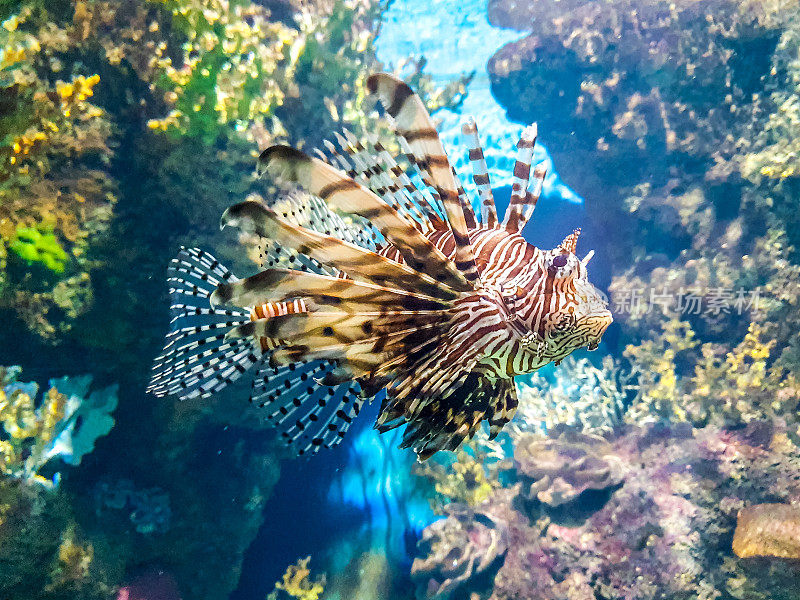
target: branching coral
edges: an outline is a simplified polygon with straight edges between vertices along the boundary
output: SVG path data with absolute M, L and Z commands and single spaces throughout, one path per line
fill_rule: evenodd
M 308 564 L 310 560 L 310 556 L 303 559 L 299 559 L 297 563 L 293 565 L 289 565 L 282 578 L 282 582 L 275 583 L 275 590 L 268 596 L 268 600 L 276 600 L 280 597 L 279 590 L 286 596 L 299 600 L 318 600 L 323 592 L 325 584 L 325 576 L 314 580 L 310 580 L 310 571 Z
M 622 371 L 611 357 L 604 357 L 601 369 L 596 367 L 587 358 L 577 359 L 569 357 L 556 370 L 552 378 L 535 373 L 528 384 L 520 382 L 518 386 L 519 404 L 516 414 L 508 429 L 513 438 L 527 432 L 545 432 L 560 424 L 571 426 L 587 432 L 608 432 L 622 422 L 623 416 L 637 389 L 633 375 Z
M 699 345 L 687 323 L 673 320 L 667 322 L 664 332 L 660 336 L 637 345 L 629 345 L 624 352 L 640 372 L 640 395 L 627 412 L 626 420 L 632 423 L 663 419 L 691 422 L 700 426 L 710 423 L 720 426 L 740 426 L 752 421 L 779 417 L 785 419 L 797 429 L 797 407 L 800 402 L 800 386 L 792 372 L 770 357 L 776 341 L 767 339 L 765 327 L 753 322 L 743 340 L 729 352 L 720 344 L 706 343 L 699 346 L 699 357 L 694 353 L 686 363 L 695 365 L 693 377 L 685 368 L 683 374 L 679 374 L 678 360 L 681 353 L 694 351 Z M 799 431 L 791 431 L 794 437 Z
M 678 375 L 675 359 L 678 354 L 695 348 L 698 343 L 694 338 L 694 333 L 688 323 L 673 319 L 666 323 L 661 334 L 653 339 L 647 340 L 638 345 L 629 345 L 625 351 L 625 356 L 631 360 L 640 374 L 641 393 L 639 399 L 630 408 L 627 413 L 627 421 L 640 422 L 653 419 L 674 417 L 680 420 L 687 418 L 685 412 L 676 400 L 678 396 Z
M 508 533 L 505 524 L 487 514 L 464 509 L 453 505 L 448 508 L 448 516 L 435 522 L 424 530 L 422 538 L 418 543 L 418 550 L 421 555 L 415 559 L 410 572 L 417 585 L 419 599 L 440 600 L 463 597 L 486 599 L 491 595 L 494 577 L 503 565 L 508 547 Z
M 50 381 L 50 389 L 40 403 L 36 399 L 38 388 L 36 383 L 20 383 L 16 380 L 20 371 L 17 367 L 3 370 L 3 388 L 0 392 L 0 423 L 5 434 L 0 442 L 1 473 L 6 476 L 25 481 L 33 481 L 49 486 L 53 483 L 39 474 L 40 469 L 54 458 L 59 458 L 68 464 L 77 465 L 83 456 L 93 450 L 96 439 L 108 433 L 114 422 L 110 414 L 117 408 L 116 386 L 89 393 L 91 377 L 63 378 Z

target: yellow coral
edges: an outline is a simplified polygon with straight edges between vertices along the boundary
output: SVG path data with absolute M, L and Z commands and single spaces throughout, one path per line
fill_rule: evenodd
M 277 590 L 282 590 L 291 597 L 300 600 L 318 600 L 324 589 L 325 580 L 324 575 L 321 579 L 310 580 L 310 571 L 308 564 L 310 560 L 310 556 L 303 559 L 299 559 L 297 563 L 293 565 L 289 565 L 282 578 L 283 582 L 278 582 L 275 586 Z
M 172 131 L 201 136 L 209 141 L 221 131 L 221 126 L 232 124 L 236 130 L 245 130 L 254 122 L 270 116 L 283 100 L 279 72 L 284 78 L 291 72 L 291 64 L 283 64 L 289 53 L 289 47 L 297 42 L 299 33 L 269 19 L 268 11 L 247 1 L 231 2 L 220 0 L 149 0 L 154 4 L 161 5 L 173 14 L 173 28 L 185 33 L 189 40 L 184 46 L 178 69 L 168 58 L 156 62 L 156 69 L 161 73 L 161 86 L 168 89 L 164 99 L 174 107 L 165 117 L 150 120 L 147 127 L 156 131 Z
M 686 420 L 686 411 L 678 400 L 679 395 L 677 369 L 675 361 L 677 353 L 697 347 L 698 342 L 694 339 L 695 335 L 689 323 L 675 319 L 665 322 L 663 332 L 655 339 L 646 341 L 639 345 L 628 345 L 623 354 L 634 363 L 640 375 L 640 396 L 638 401 L 630 408 L 626 417 L 634 421 L 641 421 L 650 418 L 665 417 Z
M 0 472 L 7 476 L 34 480 L 44 484 L 48 481 L 38 475 L 37 471 L 47 460 L 46 451 L 48 446 L 58 434 L 58 426 L 65 415 L 67 398 L 53 388 L 48 391 L 41 406 L 37 408 L 35 399 L 20 389 L 15 390 L 8 394 L 0 388 L 0 425 L 6 434 L 6 439 L 0 443 Z
M 456 461 L 452 466 L 452 472 L 448 473 L 444 481 L 437 482 L 435 486 L 436 492 L 448 497 L 453 501 L 465 503 L 471 506 L 476 506 L 488 498 L 491 494 L 495 487 L 487 478 L 481 463 L 464 451 L 459 451 L 456 457 Z

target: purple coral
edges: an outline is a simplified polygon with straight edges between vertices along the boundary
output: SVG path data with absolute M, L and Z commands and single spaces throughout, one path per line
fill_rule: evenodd
M 584 433 L 565 427 L 556 427 L 546 438 L 533 434 L 524 435 L 518 440 L 514 455 L 517 475 L 519 482 L 519 501 L 525 511 L 534 516 L 541 507 L 552 509 L 563 508 L 559 513 L 566 518 L 571 510 L 574 516 L 599 508 L 608 501 L 611 494 L 623 484 L 624 476 L 621 461 L 614 455 L 612 446 L 602 438 Z
M 417 585 L 417 598 L 431 600 L 447 600 L 461 598 L 488 599 L 492 592 L 494 580 L 498 570 L 502 567 L 508 547 L 507 529 L 502 522 L 486 513 L 476 512 L 450 504 L 446 509 L 448 516 L 435 522 L 424 530 L 418 548 L 424 556 L 414 559 L 411 574 Z

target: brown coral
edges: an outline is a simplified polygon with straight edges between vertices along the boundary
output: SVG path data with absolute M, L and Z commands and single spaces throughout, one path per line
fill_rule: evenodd
M 739 511 L 732 547 L 737 556 L 744 558 L 758 556 L 800 559 L 800 506 L 784 504 L 768 504 L 751 505 Z

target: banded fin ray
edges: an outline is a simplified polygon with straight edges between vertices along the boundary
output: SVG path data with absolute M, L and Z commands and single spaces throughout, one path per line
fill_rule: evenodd
M 212 306 L 223 304 L 230 304 L 238 306 L 249 306 L 269 301 L 283 301 L 293 298 L 303 298 L 311 301 L 313 307 L 332 306 L 346 312 L 363 312 L 385 308 L 403 307 L 404 310 L 430 310 L 445 309 L 451 306 L 450 302 L 424 295 L 391 288 L 344 279 L 285 269 L 272 268 L 231 284 L 222 284 L 214 291 L 210 298 Z
M 513 170 L 512 185 L 512 190 L 509 205 L 504 216 L 501 226 L 510 231 L 517 232 L 521 230 L 520 223 L 527 198 L 527 190 L 529 181 L 532 158 L 537 135 L 537 128 L 534 124 L 524 129 L 517 144 L 517 154 Z
M 286 146 L 272 146 L 264 151 L 259 158 L 260 168 L 267 171 L 276 179 L 296 183 L 323 200 L 333 209 L 362 216 L 373 224 L 389 242 L 401 253 L 406 263 L 415 270 L 432 273 L 435 278 L 457 291 L 471 291 L 473 286 L 459 268 L 438 249 L 412 224 L 378 196 L 342 172 L 319 159 L 311 157 L 296 149 Z
M 439 194 L 456 244 L 455 263 L 469 281 L 480 285 L 475 259 L 468 235 L 468 230 L 464 212 L 466 207 L 459 194 L 460 188 L 432 120 L 421 100 L 405 82 L 387 73 L 376 73 L 367 78 L 367 87 L 370 93 L 377 94 L 381 100 L 387 113 L 392 117 L 395 130 L 405 141 L 417 165 L 429 174 L 431 184 Z
M 439 321 L 425 323 L 417 323 L 406 329 L 397 330 L 351 342 L 335 343 L 326 346 L 293 344 L 281 347 L 274 352 L 272 359 L 279 363 L 286 364 L 301 360 L 317 360 L 322 359 L 335 360 L 351 371 L 353 377 L 366 377 L 371 379 L 381 366 L 396 356 L 405 356 L 409 348 L 416 346 L 422 341 L 440 337 L 445 324 Z
M 520 220 L 519 229 L 520 233 L 531 219 L 541 194 L 547 173 L 546 169 L 542 166 L 537 166 L 534 170 L 534 182 L 533 189 L 527 192 L 525 204 Z
M 402 331 L 422 324 L 446 320 L 448 316 L 447 311 L 421 311 L 352 313 L 317 311 L 283 315 L 251 321 L 230 330 L 228 338 L 255 336 L 281 340 L 282 345 L 300 344 L 310 346 L 320 346 L 351 343 L 378 335 L 387 335 L 395 331 Z
M 396 288 L 416 291 L 442 300 L 455 299 L 459 293 L 429 276 L 374 252 L 332 236 L 292 225 L 284 221 L 272 210 L 257 202 L 247 201 L 228 208 L 222 215 L 221 227 L 232 225 L 246 231 L 251 231 L 280 245 L 289 248 L 322 264 L 327 265 L 345 273 L 355 281 L 378 285 L 391 285 Z
M 481 205 L 481 225 L 491 228 L 498 225 L 498 217 L 487 166 L 476 123 L 474 118 L 470 117 L 462 124 L 462 132 L 467 141 L 468 154 L 472 170 L 472 179 L 477 189 Z

